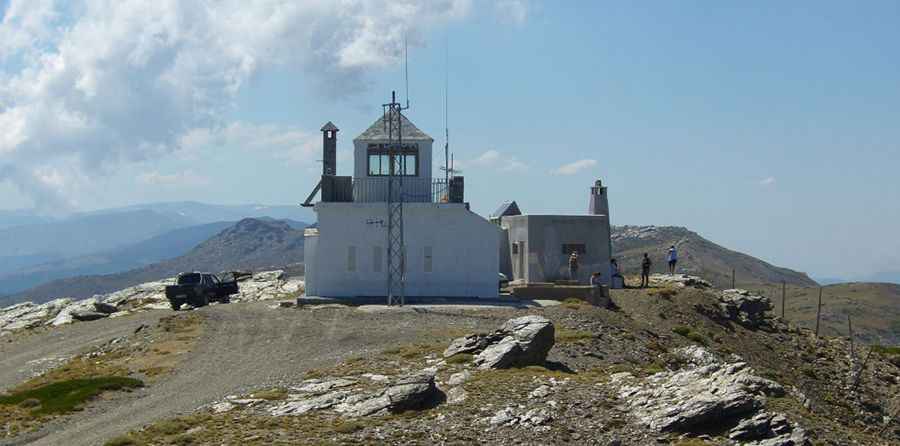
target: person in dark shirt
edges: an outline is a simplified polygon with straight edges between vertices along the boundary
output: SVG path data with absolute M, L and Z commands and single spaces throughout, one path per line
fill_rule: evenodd
M 641 288 L 645 288 L 645 287 L 649 286 L 649 276 L 652 263 L 647 253 L 644 253 L 641 266 Z

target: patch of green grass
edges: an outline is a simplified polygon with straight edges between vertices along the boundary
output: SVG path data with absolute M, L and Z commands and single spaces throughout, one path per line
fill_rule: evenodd
M 287 398 L 288 394 L 287 390 L 282 388 L 274 388 L 271 389 L 259 391 L 252 393 L 251 397 L 265 400 L 270 401 L 283 400 Z
M 879 353 L 885 355 L 891 356 L 896 355 L 900 355 L 900 346 L 885 346 L 876 344 L 876 345 L 871 346 L 872 352 Z
M 582 330 L 575 330 L 563 328 L 559 328 L 555 333 L 555 339 L 557 343 L 568 343 L 575 342 L 581 340 L 591 339 L 594 335 L 590 332 Z
M 440 353 L 442 346 L 435 344 L 415 344 L 413 345 L 407 345 L 383 351 L 382 354 L 390 356 L 398 356 L 404 359 L 420 359 L 430 354 Z
M 700 334 L 693 331 L 690 327 L 684 326 L 677 326 L 672 329 L 673 332 L 682 336 L 692 341 L 702 345 L 707 345 L 707 339 Z
M 461 353 L 450 357 L 445 361 L 449 364 L 464 364 L 472 362 L 474 358 L 473 354 Z
M 129 435 L 121 435 L 123 436 L 116 437 L 106 442 L 103 446 L 139 446 L 145 444 L 135 439 Z
M 346 434 L 352 433 L 356 432 L 365 428 L 364 424 L 358 421 L 352 420 L 345 421 L 339 421 L 335 423 L 334 428 L 335 432 Z
M 678 294 L 679 290 L 675 288 L 669 287 L 665 287 L 667 288 L 662 288 L 657 291 L 657 295 L 661 297 L 666 299 L 670 299 Z
M 4 396 L 0 396 L 0 405 L 18 405 L 30 400 L 39 400 L 39 404 L 35 407 L 33 401 L 29 403 L 34 408 L 31 414 L 35 416 L 50 414 L 59 414 L 66 413 L 76 410 L 80 405 L 105 391 L 127 390 L 144 386 L 143 382 L 134 378 L 118 377 L 99 377 L 95 378 L 83 378 L 56 382 Z

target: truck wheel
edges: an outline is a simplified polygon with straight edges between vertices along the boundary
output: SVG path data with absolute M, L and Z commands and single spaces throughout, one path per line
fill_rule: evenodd
M 230 296 L 223 296 L 220 300 L 221 303 L 226 304 L 230 303 Z
M 182 303 L 175 301 L 170 301 L 170 304 L 174 312 L 175 311 L 179 311 L 180 307 L 182 304 Z

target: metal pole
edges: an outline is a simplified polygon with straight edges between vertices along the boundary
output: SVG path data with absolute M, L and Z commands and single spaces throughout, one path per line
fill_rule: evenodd
M 820 318 L 822 303 L 822 290 L 821 286 L 819 290 L 817 310 L 816 325 L 815 334 L 816 338 L 819 338 Z
M 733 267 L 732 272 L 732 287 L 730 288 L 734 289 L 736 288 L 735 281 L 735 270 Z
M 852 325 L 852 320 L 850 315 L 848 313 L 848 326 L 850 342 L 850 353 L 851 359 L 855 358 L 854 347 L 854 339 Z
M 782 301 L 781 316 L 783 320 L 785 317 L 785 311 L 786 291 L 786 283 L 784 280 L 782 283 Z

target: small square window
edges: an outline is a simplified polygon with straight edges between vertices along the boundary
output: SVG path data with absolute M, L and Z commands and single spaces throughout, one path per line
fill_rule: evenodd
M 424 272 L 429 273 L 433 272 L 433 254 L 431 245 L 424 247 Z
M 347 267 L 347 272 L 355 272 L 357 268 L 356 251 L 356 246 L 348 246 Z

